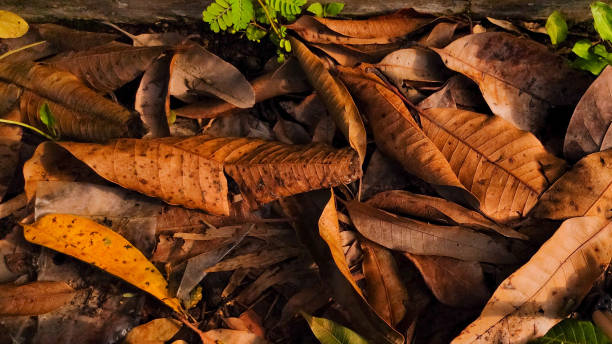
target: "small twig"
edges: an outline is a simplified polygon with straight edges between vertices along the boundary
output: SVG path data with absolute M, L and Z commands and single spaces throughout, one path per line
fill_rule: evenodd
M 0 119 L 0 123 L 4 123 L 9 124 L 16 125 L 27 128 L 34 131 L 44 137 L 52 141 L 56 139 L 44 132 L 32 126 L 21 122 L 3 119 Z
M 262 0 L 258 0 L 258 2 L 263 9 L 265 14 L 269 21 L 272 28 L 277 35 L 278 36 L 280 37 L 280 33 L 278 29 L 275 24 L 273 19 L 269 13 L 269 12 L 266 5 L 264 4 Z
M 0 56 L 0 60 L 1 60 L 13 54 L 30 48 L 46 43 L 46 41 L 42 40 L 44 41 L 41 41 L 26 45 L 16 49 L 11 50 L 1 55 Z

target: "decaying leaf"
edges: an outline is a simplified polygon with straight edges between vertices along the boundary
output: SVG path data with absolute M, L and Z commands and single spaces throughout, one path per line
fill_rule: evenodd
M 440 255 L 465 260 L 488 262 L 498 264 L 508 264 L 515 263 L 517 259 L 508 249 L 501 240 L 495 240 L 488 236 L 464 227 L 456 226 L 439 226 L 397 216 L 356 201 L 346 203 L 352 222 L 360 233 L 368 239 L 389 249 L 423 255 Z
M 429 34 L 420 39 L 419 43 L 425 46 L 432 48 L 443 48 L 447 45 L 452 42 L 455 35 L 456 30 L 460 27 L 460 23 L 454 23 L 442 22 L 437 24 L 436 24 Z
M 426 284 L 439 301 L 452 307 L 465 308 L 482 307 L 487 301 L 490 295 L 489 291 L 485 284 L 482 268 L 479 262 L 458 260 L 450 257 L 417 255 L 405 253 L 405 256 L 409 258 L 419 270 Z
M 361 109 L 367 117 L 373 132 L 378 148 L 385 154 L 400 163 L 405 170 L 433 185 L 440 194 L 447 198 L 460 203 L 478 207 L 478 202 L 475 197 L 466 190 L 457 177 L 446 159 L 421 129 L 419 125 L 414 119 L 400 97 L 387 88 L 383 81 L 377 76 L 372 73 L 367 73 L 365 67 L 361 69 L 340 68 L 341 77 L 346 83 L 356 98 Z
M 347 139 L 354 150 L 358 153 L 360 164 L 362 164 L 365 158 L 366 148 L 366 134 L 364 125 L 358 110 L 350 94 L 342 82 L 331 75 L 321 61 L 301 42 L 294 38 L 290 38 L 294 53 L 309 81 L 325 105 L 337 126 Z
M 335 149 L 323 145 L 295 146 L 247 138 L 217 138 L 205 136 L 195 136 L 187 138 L 173 137 L 147 140 L 121 139 L 102 144 L 63 142 L 58 143 L 80 160 L 84 162 L 104 178 L 125 187 L 151 196 L 158 197 L 171 204 L 180 204 L 187 207 L 205 210 L 213 214 L 229 215 L 228 182 L 226 174 L 236 182 L 244 196 L 253 206 L 297 193 L 349 183 L 360 177 L 361 173 L 356 154 L 350 149 Z
M 437 54 L 429 49 L 417 48 L 407 48 L 394 51 L 386 56 L 378 63 L 374 65 L 381 71 L 394 83 L 396 87 L 401 88 L 405 81 L 410 82 L 416 82 L 428 84 L 440 84 L 448 78 L 448 71 Z
M 193 102 L 200 96 L 204 94 L 211 94 L 224 100 L 240 108 L 249 108 L 255 104 L 255 94 L 251 86 L 243 75 L 232 65 L 198 45 L 193 45 L 184 51 L 179 51 L 173 56 L 171 64 L 170 94 L 184 101 Z
M 122 86 L 144 72 L 159 55 L 163 52 L 164 48 L 160 47 L 133 47 L 126 44 L 116 42 L 113 42 L 86 50 L 71 52 L 54 57 L 45 61 L 50 65 L 62 70 L 68 71 L 74 74 L 88 86 L 99 91 L 104 93 L 113 91 Z
M 40 36 L 40 40 L 44 40 L 50 42 L 53 47 L 59 51 L 78 50 L 86 50 L 98 46 L 104 45 L 113 41 L 119 37 L 118 35 L 108 33 L 84 31 L 72 29 L 64 26 L 48 23 L 44 23 L 42 24 L 33 24 L 32 27 Z
M 124 340 L 123 344 L 164 344 L 169 340 L 181 329 L 182 325 L 180 321 L 168 318 L 158 318 L 160 319 L 155 319 L 134 328 L 128 333 Z
M 437 108 L 455 108 L 477 112 L 482 112 L 488 109 L 487 105 L 480 92 L 477 85 L 472 81 L 462 75 L 456 75 L 448 79 L 448 80 L 442 89 L 432 94 L 418 104 L 420 109 Z
M 14 176 L 19 164 L 19 152 L 21 145 L 22 133 L 22 129 L 17 126 L 6 125 L 0 124 L 0 158 L 3 162 L 0 166 L 0 201 L 2 200 L 6 193 Z M 18 110 L 12 114 L 14 115 L 6 116 L 0 115 L 0 118 L 15 120 L 11 117 L 18 117 L 19 115 Z
M 581 217 L 566 220 L 556 232 L 527 263 L 501 283 L 483 310 L 479 318 L 467 327 L 463 331 L 452 343 L 524 343 L 543 335 L 578 305 L 590 289 L 595 281 L 606 269 L 612 258 L 612 225 L 607 220 L 596 217 Z
M 242 331 L 227 329 L 217 329 L 204 332 L 206 336 L 214 341 L 214 343 L 227 343 L 256 344 L 264 344 L 269 343 L 264 339 L 255 334 L 248 331 Z
M 135 47 L 142 47 L 169 46 L 173 46 L 179 44 L 188 39 L 188 38 L 176 32 L 147 33 L 136 35 L 134 35 L 122 29 L 116 25 L 109 22 L 102 22 L 107 25 L 108 25 L 132 39 L 132 45 Z
M 378 62 L 382 56 L 373 55 L 359 50 L 347 44 L 312 44 L 310 45 L 324 52 L 335 60 L 340 65 L 351 67 L 363 62 L 374 63 Z
M 438 148 L 465 187 L 480 200 L 480 211 L 500 224 L 525 216 L 536 203 L 540 195 L 564 172 L 566 165 L 564 161 L 547 152 L 542 145 L 532 134 L 518 129 L 499 117 L 480 114 L 462 110 L 437 108 L 422 111 L 420 117 L 424 132 Z
M 177 312 L 181 312 L 181 307 L 178 300 L 170 296 L 167 287 L 167 282 L 154 265 L 137 249 L 120 235 L 108 228 L 88 219 L 71 215 L 57 214 L 47 214 L 31 225 L 23 225 L 25 238 L 32 243 L 47 247 L 82 260 L 118 277 L 151 294 Z
M 520 233 L 513 229 L 502 225 L 499 225 L 486 218 L 477 212 L 467 209 L 457 204 L 440 198 L 417 194 L 399 190 L 394 190 L 379 193 L 375 195 L 366 202 L 368 205 L 394 213 L 402 215 L 412 216 L 431 221 L 439 222 L 451 225 L 457 225 L 482 230 L 494 231 L 508 237 L 520 239 L 528 239 L 525 235 Z
M 363 272 L 365 276 L 366 284 L 366 296 L 369 303 L 383 319 L 392 325 L 395 326 L 403 319 L 407 312 L 407 307 L 411 304 L 408 292 L 401 278 L 394 258 L 392 252 L 387 249 L 367 240 L 362 240 L 361 245 L 364 254 L 363 267 Z
M 574 165 L 571 170 L 562 175 L 550 188 L 543 193 L 538 203 L 533 210 L 532 215 L 538 218 L 545 218 L 558 220 L 582 216 L 600 216 L 608 219 L 612 217 L 612 149 L 590 154 L 583 158 Z
M 572 69 L 564 59 L 548 50 L 545 46 L 530 40 L 518 38 L 506 33 L 498 32 L 488 32 L 469 35 L 456 40 L 443 49 L 435 49 L 448 67 L 469 77 L 477 83 L 494 114 L 500 116 L 524 130 L 539 133 L 545 125 L 551 107 L 574 104 L 584 92 L 589 82 L 589 78 L 585 73 Z
M 40 281 L 22 285 L 6 284 L 0 285 L 0 316 L 31 315 L 37 315 L 47 313 L 59 308 L 70 302 L 76 293 L 74 289 L 64 282 L 56 281 Z
M 402 166 L 385 156 L 377 149 L 371 156 L 366 168 L 364 176 L 362 179 L 362 195 L 363 199 L 367 199 L 380 192 L 389 190 L 402 189 L 407 186 L 410 185 L 414 178 L 412 178 L 403 171 Z
M 170 112 L 170 96 L 169 91 L 170 67 L 171 55 L 165 55 L 154 61 L 144 73 L 138 89 L 136 93 L 134 106 L 136 111 L 141 115 L 141 118 L 149 131 L 151 137 L 154 138 L 170 136 L 169 122 Z
M 612 132 L 610 129 L 612 122 L 612 100 L 610 96 L 612 88 L 612 67 L 607 67 L 593 83 L 584 94 L 575 109 L 567 129 L 564 145 L 564 153 L 567 159 L 574 161 L 578 160 L 590 153 L 611 148 L 612 148 Z

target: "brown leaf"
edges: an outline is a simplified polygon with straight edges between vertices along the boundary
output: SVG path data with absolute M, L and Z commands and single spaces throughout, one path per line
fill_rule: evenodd
M 584 94 L 575 109 L 567 129 L 564 145 L 564 153 L 567 159 L 574 161 L 579 160 L 587 154 L 612 148 L 612 133 L 610 129 L 612 122 L 612 100 L 610 96 L 612 88 L 612 68 L 607 67 L 588 89 Z
M 396 262 L 391 252 L 385 248 L 367 240 L 361 240 L 361 246 L 364 256 L 363 267 L 366 283 L 366 297 L 368 301 L 376 311 L 382 318 L 393 326 L 395 326 L 403 319 L 407 312 L 407 306 L 411 304 L 407 289 L 400 277 Z
M 183 51 L 177 52 L 172 59 L 171 65 L 170 94 L 186 102 L 192 102 L 197 100 L 197 96 L 204 94 L 211 94 L 235 105 L 240 108 L 249 108 L 255 104 L 255 94 L 251 86 L 243 75 L 232 65 L 198 45 L 193 45 Z
M 264 344 L 268 343 L 267 341 L 255 334 L 248 331 L 242 331 L 226 329 L 215 329 L 204 332 L 205 335 L 215 341 L 211 343 L 227 343 L 256 344 Z
M 155 319 L 134 328 L 128 333 L 124 340 L 123 344 L 163 344 L 169 340 L 181 329 L 182 325 L 180 321 L 168 318 L 158 318 L 160 319 Z
M 377 149 L 373 153 L 368 163 L 362 182 L 362 191 L 363 199 L 367 199 L 380 192 L 397 189 L 402 189 L 411 184 L 411 180 L 412 178 L 403 171 L 402 166 L 386 157 Z
M 0 124 L 0 156 L 2 163 L 0 166 L 0 202 L 5 195 L 18 168 L 20 159 L 19 152 L 21 147 L 22 129 L 17 126 Z M 7 115 L 0 115 L 3 119 L 18 120 L 19 112 L 16 107 L 14 111 Z
M 365 128 L 358 110 L 350 94 L 342 82 L 331 75 L 321 61 L 300 41 L 292 37 L 289 38 L 294 54 L 302 67 L 309 81 L 325 105 L 337 126 L 347 139 L 352 148 L 357 152 L 360 161 L 360 165 L 364 163 L 367 142 Z
M 594 283 L 606 269 L 612 258 L 612 225 L 605 219 L 594 217 L 581 217 L 566 220 L 557 231 L 528 262 L 502 282 L 483 310 L 481 315 L 458 336 L 451 343 L 525 343 L 532 339 L 542 336 L 552 327 L 564 318 L 577 306 L 592 287 Z
M 282 247 L 284 248 L 269 249 L 255 253 L 251 253 L 225 259 L 214 265 L 206 269 L 206 272 L 233 271 L 239 268 L 263 268 L 275 264 L 304 253 L 299 248 L 293 247 Z
M 354 48 L 347 44 L 312 44 L 310 45 L 324 52 L 335 60 L 339 64 L 344 66 L 353 67 L 363 62 L 372 63 L 378 62 L 382 56 L 372 55 Z
M 318 280 L 316 285 L 306 287 L 290 297 L 282 309 L 280 323 L 284 323 L 288 321 L 300 312 L 300 310 L 312 314 L 330 302 L 331 296 L 328 288 L 325 288 Z
M 165 55 L 154 61 L 149 68 L 145 71 L 136 94 L 134 108 L 140 114 L 142 120 L 148 128 L 151 138 L 170 136 L 170 131 L 168 122 L 170 115 L 170 96 L 169 91 L 170 67 L 171 55 Z
M 531 215 L 538 218 L 544 218 L 558 220 L 582 216 L 600 216 L 608 219 L 612 217 L 612 191 L 610 187 L 612 183 L 612 149 L 590 154 L 583 158 L 574 165 L 571 170 L 562 175 L 540 198 Z
M 0 315 L 4 316 L 25 315 L 34 315 L 45 314 L 63 306 L 72 300 L 75 294 L 75 290 L 64 282 L 45 281 L 43 282 L 34 282 L 18 286 L 13 284 L 8 284 L 0 285 Z
M 306 191 L 349 183 L 360 177 L 360 170 L 354 151 L 347 149 L 337 150 L 324 145 L 296 146 L 245 138 L 212 138 L 205 135 L 186 138 L 173 137 L 147 140 L 120 139 L 101 144 L 62 142 L 58 143 L 88 165 L 102 177 L 129 189 L 160 198 L 168 203 L 204 210 L 213 214 L 228 215 L 229 209 L 227 173 L 238 185 L 244 196 L 251 204 L 266 203 L 279 198 Z
M 548 50 L 545 46 L 530 40 L 518 38 L 506 33 L 496 32 L 489 32 L 465 36 L 455 41 L 443 49 L 435 49 L 448 67 L 465 75 L 478 83 L 485 99 L 495 114 L 504 118 L 521 129 L 537 133 L 545 126 L 549 110 L 554 106 L 570 105 L 576 102 L 589 84 L 589 79 L 586 74 L 572 69 L 564 59 Z
M 145 71 L 158 56 L 163 52 L 164 48 L 160 47 L 133 47 L 126 44 L 116 42 L 112 42 L 101 46 L 97 46 L 90 49 L 66 53 L 45 61 L 50 65 L 59 69 L 71 72 L 78 77 L 88 86 L 101 92 L 105 93 L 110 92 L 115 90 L 132 80 Z
M 443 48 L 447 45 L 452 42 L 456 31 L 460 25 L 459 23 L 452 23 L 443 22 L 436 24 L 430 33 L 420 39 L 419 43 L 427 47 L 434 48 Z
M 346 204 L 352 221 L 360 233 L 370 240 L 376 243 L 393 250 L 422 255 L 440 255 L 465 260 L 470 260 L 502 264 L 510 264 L 516 262 L 516 257 L 505 247 L 503 242 L 464 227 L 456 226 L 440 226 L 397 216 L 356 201 L 352 201 Z
M 68 28 L 60 25 L 48 23 L 36 24 L 32 25 L 32 28 L 37 31 L 41 38 L 41 39 L 49 42 L 56 48 L 61 51 L 72 50 L 85 50 L 112 42 L 120 36 L 113 34 L 97 32 L 82 31 Z
M 440 194 L 449 199 L 476 207 L 478 203 L 475 197 L 465 190 L 446 159 L 421 129 L 404 104 L 401 98 L 387 88 L 381 79 L 372 73 L 366 73 L 365 68 L 357 69 L 340 68 L 341 77 L 347 84 L 358 101 L 361 109 L 367 117 L 373 132 L 378 148 L 385 154 L 400 163 L 405 170 L 433 185 Z
M 274 133 L 277 140 L 284 143 L 291 144 L 307 144 L 311 142 L 312 138 L 304 128 L 303 126 L 297 123 L 279 118 L 278 120 L 272 129 Z
M 421 121 L 424 133 L 429 137 L 442 153 L 464 186 L 480 200 L 480 210 L 487 216 L 501 224 L 525 216 L 535 204 L 540 195 L 567 169 L 565 162 L 548 153 L 541 144 L 532 134 L 519 130 L 501 118 L 455 109 L 435 109 L 421 111 Z
M 405 81 L 410 82 L 417 82 L 421 83 L 439 85 L 447 79 L 449 72 L 445 67 L 438 55 L 434 52 L 428 49 L 418 48 L 408 48 L 395 51 L 387 55 L 378 63 L 373 65 L 381 71 L 394 83 L 396 87 L 401 88 Z
M 474 82 L 462 75 L 455 75 L 449 79 L 442 89 L 432 94 L 421 102 L 418 105 L 420 109 L 437 108 L 454 108 L 477 112 L 481 109 L 485 112 L 488 108 L 485 101 L 482 96 L 478 87 Z
M 188 38 L 176 32 L 147 33 L 136 35 L 134 35 L 122 29 L 116 25 L 109 22 L 102 22 L 105 24 L 113 28 L 122 33 L 133 40 L 132 45 L 135 47 L 140 47 L 169 46 L 173 46 L 181 43 Z
M 481 265 L 477 262 L 460 260 L 448 257 L 437 256 L 414 255 L 406 252 L 405 256 L 409 258 L 419 270 L 429 288 L 439 301 L 449 306 L 461 308 L 471 308 L 482 307 L 487 301 L 490 295 L 489 291 L 485 284 L 484 277 Z
M 417 194 L 399 190 L 393 190 L 380 193 L 372 197 L 366 203 L 371 206 L 395 213 L 443 223 L 451 225 L 458 225 L 475 229 L 489 231 L 494 231 L 508 237 L 520 239 L 528 239 L 525 235 L 505 226 L 499 225 L 495 223 L 476 212 L 465 208 L 457 204 L 440 198 Z
M 251 332 L 262 338 L 265 338 L 265 331 L 262 324 L 262 320 L 260 316 L 251 309 L 250 309 L 240 314 L 239 318 L 223 318 L 223 320 L 231 329 Z

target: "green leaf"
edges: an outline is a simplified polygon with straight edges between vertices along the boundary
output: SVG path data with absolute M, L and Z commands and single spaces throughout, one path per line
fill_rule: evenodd
M 232 19 L 234 28 L 237 30 L 241 30 L 246 29 L 249 23 L 254 19 L 255 15 L 252 0 L 229 0 L 230 6 L 230 10 L 229 14 Z
M 612 41 L 612 8 L 605 3 L 601 2 L 595 2 L 590 5 L 592 14 L 594 19 L 594 27 L 601 37 L 601 38 L 605 40 Z
M 572 49 L 572 53 L 573 52 L 578 56 L 585 59 L 589 59 L 592 58 L 590 50 L 592 46 L 592 43 L 588 40 L 585 39 L 577 41 Z
M 611 342 L 609 338 L 597 327 L 589 321 L 581 321 L 574 319 L 566 319 L 561 322 L 548 331 L 546 335 L 530 342 L 530 344 L 610 344 Z
M 324 14 L 325 17 L 336 16 L 342 11 L 344 7 L 344 3 L 334 2 L 325 5 Z
M 290 21 L 294 20 L 296 15 L 301 14 L 301 7 L 306 4 L 307 0 L 267 0 L 267 3 L 277 11 L 285 18 Z
M 612 60 L 612 55 L 607 52 L 605 46 L 599 44 L 593 47 L 591 42 L 587 40 L 581 40 L 576 42 L 572 50 L 579 58 L 571 63 L 574 68 L 588 71 L 595 75 L 599 75 L 604 68 L 608 65 L 610 60 Z
M 0 10 L 0 38 L 17 38 L 22 36 L 26 34 L 29 28 L 28 23 L 22 18 L 16 14 L 8 11 Z
M 321 344 L 368 344 L 368 341 L 358 334 L 350 329 L 340 325 L 328 319 L 315 317 L 307 314 L 305 312 L 301 312 L 302 315 L 308 323 L 315 337 L 319 340 Z
M 250 41 L 260 42 L 260 41 L 267 33 L 267 31 L 261 29 L 255 25 L 252 25 L 252 24 L 247 27 L 246 34 L 247 39 L 252 40 Z
M 324 12 L 323 7 L 324 6 L 320 3 L 316 2 L 317 3 L 312 3 L 306 10 L 311 13 L 318 17 L 322 17 Z
M 545 27 L 553 45 L 556 45 L 562 42 L 566 39 L 568 31 L 567 23 L 561 13 L 555 10 L 548 18 Z
M 230 4 L 225 0 L 217 0 L 210 4 L 203 13 L 203 21 L 209 23 L 211 30 L 216 33 L 227 30 L 227 28 L 233 25 L 232 17 L 228 16 L 231 10 Z
M 608 61 L 600 58 L 591 60 L 582 58 L 579 58 L 571 62 L 571 66 L 575 68 L 591 72 L 594 75 L 599 75 L 604 68 L 608 65 Z
M 173 125 L 176 121 L 177 116 L 175 111 L 171 110 L 170 109 L 169 115 L 167 120 L 169 125 Z
M 56 125 L 58 124 L 50 109 L 49 105 L 45 101 L 40 107 L 38 113 L 39 113 L 39 117 L 42 123 L 47 127 L 49 132 L 51 133 L 54 138 L 58 138 L 58 133 Z

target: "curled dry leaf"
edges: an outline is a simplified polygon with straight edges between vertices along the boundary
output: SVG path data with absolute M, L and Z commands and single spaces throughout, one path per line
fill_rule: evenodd
M 481 215 L 480 213 L 465 208 L 457 204 L 440 198 L 417 194 L 399 190 L 393 190 L 379 193 L 375 195 L 366 202 L 368 205 L 394 213 L 402 215 L 406 215 L 451 225 L 459 225 L 480 230 L 494 231 L 500 234 L 511 238 L 524 239 L 528 239 L 525 235 L 511 228 L 497 224 Z
M 360 166 L 364 162 L 367 142 L 365 128 L 358 110 L 350 94 L 342 82 L 330 74 L 324 64 L 300 41 L 292 37 L 289 37 L 295 55 L 305 73 L 308 80 L 315 90 L 325 105 L 337 126 L 347 139 L 352 148 L 357 152 L 360 160 Z
M 475 197 L 466 190 L 460 182 L 446 159 L 422 130 L 420 126 L 414 119 L 400 97 L 387 88 L 383 81 L 376 75 L 366 72 L 365 66 L 359 69 L 340 68 L 341 76 L 357 99 L 361 109 L 367 117 L 373 132 L 378 148 L 385 154 L 400 163 L 405 170 L 433 185 L 440 194 L 449 199 L 465 204 L 477 207 L 478 202 Z
M 363 252 L 363 272 L 365 276 L 366 284 L 366 297 L 369 303 L 383 319 L 395 327 L 404 317 L 408 311 L 407 306 L 412 304 L 406 287 L 401 279 L 396 262 L 391 251 L 385 248 L 367 240 L 362 240 L 361 245 Z
M 610 95 L 612 91 L 612 67 L 607 67 L 593 83 L 582 97 L 575 109 L 567 129 L 564 145 L 564 153 L 567 159 L 575 161 L 580 159 L 587 154 L 606 149 L 612 148 L 612 130 L 610 130 L 612 122 L 612 99 Z
M 211 94 L 224 100 L 240 108 L 249 108 L 255 104 L 255 94 L 251 86 L 243 75 L 232 65 L 198 45 L 193 45 L 183 51 L 179 51 L 173 56 L 171 64 L 170 94 L 186 102 L 194 102 L 200 95 Z
M 129 242 L 111 229 L 86 218 L 61 214 L 47 214 L 31 225 L 23 225 L 25 238 L 30 242 L 39 245 L 44 246 L 84 261 L 124 280 L 154 296 L 177 312 L 181 312 L 181 307 L 178 300 L 170 296 L 167 287 L 168 283 L 154 265 L 137 249 Z
M 455 75 L 449 79 L 442 89 L 434 93 L 419 103 L 419 108 L 423 110 L 430 108 L 454 108 L 478 112 L 479 108 L 484 110 L 488 108 L 485 101 L 482 97 L 477 85 L 472 81 L 462 75 Z
M 419 43 L 427 47 L 434 48 L 443 48 L 447 45 L 452 42 L 456 31 L 460 25 L 459 23 L 454 23 L 443 22 L 436 24 L 430 33 L 420 39 Z
M 588 75 L 571 68 L 563 58 L 549 51 L 547 47 L 534 41 L 518 38 L 506 33 L 494 32 L 468 35 L 456 40 L 443 49 L 435 49 L 448 67 L 469 77 L 478 84 L 493 113 L 504 118 L 521 129 L 537 133 L 545 126 L 549 111 L 552 107 L 574 104 L 587 87 L 590 81 Z
M 33 24 L 32 27 L 39 35 L 41 40 L 47 41 L 56 49 L 60 51 L 77 50 L 86 50 L 98 46 L 104 45 L 113 41 L 119 37 L 119 35 L 106 33 L 75 30 L 64 26 L 48 23 L 42 24 Z
M 461 334 L 451 342 L 455 344 L 466 343 L 497 343 L 502 342 L 522 344 L 543 335 L 552 327 L 568 315 L 581 301 L 591 288 L 596 280 L 606 269 L 612 258 L 612 225 L 607 220 L 596 217 L 582 217 L 566 220 L 557 231 L 538 251 L 528 262 L 502 282 L 483 310 L 479 318 L 463 330 Z
M 485 283 L 482 268 L 479 262 L 458 260 L 450 257 L 417 255 L 405 253 L 405 256 L 409 258 L 419 270 L 426 284 L 438 300 L 443 303 L 452 307 L 463 308 L 471 308 L 482 307 L 488 300 L 490 293 Z
M 22 285 L 6 284 L 0 285 L 0 316 L 30 315 L 29 316 L 44 314 L 55 310 L 70 302 L 76 293 L 74 289 L 64 282 L 44 281 L 39 281 Z
M 170 67 L 171 55 L 165 55 L 154 61 L 144 73 L 135 97 L 135 109 L 141 116 L 142 120 L 146 125 L 151 137 L 154 138 L 170 136 L 169 122 L 170 112 L 170 98 L 169 89 Z
M 180 321 L 168 318 L 158 318 L 160 319 L 155 319 L 134 328 L 128 333 L 124 340 L 123 344 L 164 344 L 174 336 L 181 329 L 182 325 Z
M 564 161 L 547 152 L 539 141 L 531 134 L 516 128 L 502 118 L 455 109 L 442 109 L 436 108 L 421 111 L 421 121 L 423 130 L 445 157 L 463 185 L 479 199 L 481 211 L 487 216 L 501 224 L 525 216 L 535 205 L 539 197 L 567 168 Z
M 386 77 L 394 83 L 396 87 L 401 88 L 405 81 L 410 82 L 416 82 L 428 84 L 440 84 L 448 78 L 448 71 L 437 54 L 430 49 L 418 48 L 411 48 L 401 49 L 393 52 L 384 57 L 381 61 L 374 66 L 384 73 Z
M 145 71 L 158 56 L 163 52 L 164 48 L 160 47 L 133 47 L 126 44 L 116 42 L 112 42 L 101 46 L 94 47 L 90 49 L 66 53 L 47 60 L 45 62 L 59 69 L 71 72 L 82 80 L 87 86 L 104 93 L 110 92 L 115 90 L 132 80 Z
M 0 63 L 0 81 L 7 83 L 12 83 L 24 89 L 20 99 L 20 109 L 23 121 L 47 131 L 46 126 L 40 121 L 39 110 L 43 104 L 47 103 L 57 122 L 56 128 L 62 137 L 66 137 L 87 140 L 104 140 L 115 137 L 138 136 L 142 130 L 142 124 L 137 116 L 127 109 L 117 104 L 88 88 L 72 74 L 46 65 L 26 61 L 18 63 Z
M 346 203 L 352 222 L 360 233 L 368 239 L 389 249 L 421 255 L 440 255 L 465 260 L 488 262 L 498 264 L 511 264 L 517 261 L 516 257 L 511 253 L 501 240 L 495 240 L 488 236 L 464 227 L 456 226 L 440 226 L 397 216 L 356 201 Z
M 170 204 L 178 204 L 191 208 L 201 209 L 217 215 L 229 215 L 228 182 L 226 174 L 236 182 L 244 196 L 253 206 L 297 193 L 349 183 L 360 177 L 361 173 L 356 154 L 350 149 L 336 149 L 323 145 L 297 146 L 246 138 L 217 138 L 205 136 L 196 136 L 187 138 L 174 137 L 146 140 L 120 139 L 101 144 L 62 142 L 58 143 L 80 160 L 84 162 L 104 178 L 125 187 L 151 196 L 158 197 Z
M 601 152 L 593 153 L 583 158 L 574 165 L 571 170 L 562 175 L 541 197 L 531 214 L 535 217 L 558 220 L 582 216 L 600 216 L 608 219 L 612 217 L 612 150 L 606 150 Z

